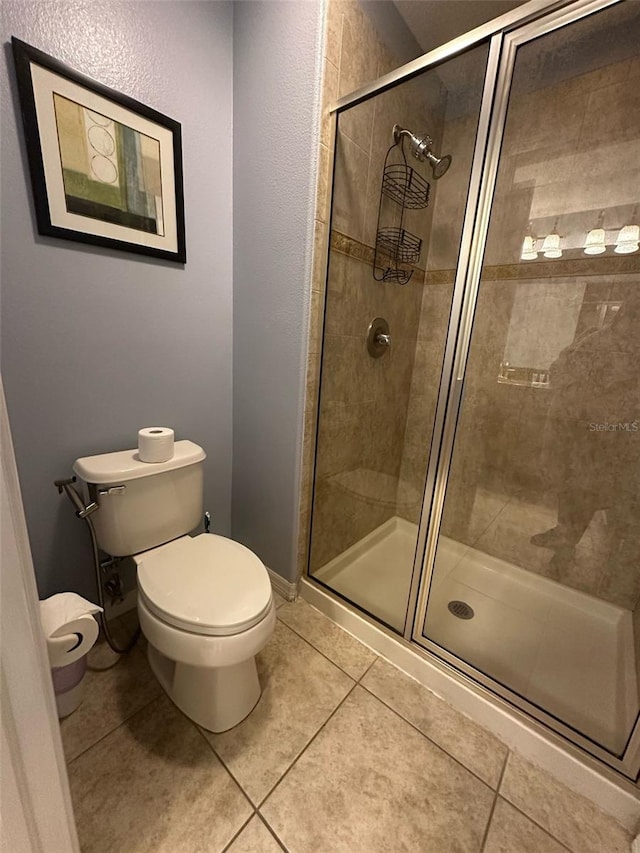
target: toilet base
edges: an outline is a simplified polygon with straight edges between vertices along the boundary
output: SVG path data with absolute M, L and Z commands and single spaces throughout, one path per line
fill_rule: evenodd
M 260 698 L 261 690 L 254 657 L 234 665 L 215 668 L 195 666 L 171 660 L 149 644 L 148 649 L 148 660 L 154 674 L 169 697 L 184 714 L 206 730 L 216 733 L 225 731 L 235 726 L 249 715 Z

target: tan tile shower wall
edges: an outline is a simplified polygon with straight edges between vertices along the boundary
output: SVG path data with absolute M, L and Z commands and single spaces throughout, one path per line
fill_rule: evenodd
M 331 249 L 324 341 L 323 379 L 317 459 L 312 569 L 320 567 L 395 514 L 397 483 L 400 467 L 418 322 L 422 286 L 419 279 L 402 288 L 393 288 L 372 278 L 370 263 Z M 386 317 L 394 334 L 391 350 L 379 359 L 371 359 L 364 343 L 367 327 L 374 316 Z
M 373 280 L 371 262 L 377 223 L 380 183 L 385 154 L 392 141 L 392 126 L 397 123 L 439 138 L 440 85 L 422 82 L 358 106 L 342 115 L 337 147 L 333 207 L 334 240 L 347 239 L 342 251 L 331 251 L 331 274 L 324 343 L 324 387 L 317 464 L 314 565 L 322 565 L 396 513 L 397 481 L 400 471 L 422 294 L 420 272 L 405 289 L 382 284 Z M 335 99 L 373 80 L 397 66 L 358 3 L 332 1 L 328 5 L 323 94 L 324 112 Z M 325 113 L 322 124 L 311 325 L 311 345 L 308 375 L 299 565 L 302 572 L 307 552 L 314 436 L 324 294 L 324 267 L 321 254 L 326 250 L 328 211 L 325 203 L 329 184 L 329 149 L 332 139 L 331 123 Z M 391 323 L 392 351 L 379 360 L 370 359 L 365 347 L 366 329 L 374 316 L 383 316 Z M 366 495 L 345 489 L 341 473 L 373 472 L 378 479 L 368 480 Z M 429 233 L 431 209 L 406 224 L 424 240 Z M 361 259 L 345 254 L 359 244 Z M 422 257 L 427 255 L 426 239 Z
M 556 524 L 553 499 L 539 479 L 549 400 L 545 390 L 499 385 L 496 378 L 504 355 L 514 299 L 519 287 L 533 288 L 553 278 L 565 277 L 563 300 L 572 284 L 616 275 L 626 279 L 639 268 L 637 257 L 586 258 L 581 252 L 558 261 L 517 262 L 522 238 L 534 203 L 540 215 L 554 211 L 553 192 L 565 204 L 577 204 L 572 187 L 581 171 L 600 164 L 588 161 L 572 122 L 595 122 L 602 129 L 602 113 L 622 146 L 634 140 L 630 105 L 638 98 L 640 63 L 636 60 L 605 68 L 567 83 L 527 95 L 514 130 L 513 155 L 504 170 L 508 177 L 497 188 L 496 209 L 506 212 L 492 233 L 474 334 L 477 346 L 472 355 L 458 442 L 469 450 L 454 463 L 443 532 L 504 559 L 633 610 L 640 596 L 640 569 L 628 546 L 639 541 L 640 521 L 627 535 L 627 547 L 616 553 L 607 538 L 605 517 L 600 513 L 579 547 L 579 560 L 565 566 L 549 566 L 550 551 L 530 545 L 529 536 Z M 461 170 L 447 174 L 448 190 L 432 195 L 433 224 L 426 218 L 415 228 L 431 239 L 423 254 L 429 268 L 425 287 L 412 286 L 419 323 L 393 319 L 392 332 L 407 345 L 398 357 L 404 378 L 397 382 L 383 372 L 390 363 L 371 363 L 361 346 L 367 311 L 378 313 L 375 298 L 369 263 L 331 252 L 336 275 L 330 296 L 342 309 L 329 314 L 325 353 L 329 392 L 323 411 L 328 453 L 318 455 L 318 523 L 324 531 L 316 565 L 336 555 L 394 513 L 417 522 L 420 503 L 398 503 L 392 513 L 387 506 L 355 499 L 330 479 L 342 471 L 377 465 L 380 472 L 399 479 L 407 495 L 422 492 L 458 246 L 454 224 L 462 220 L 467 181 Z M 338 149 L 338 171 L 346 178 L 336 187 L 334 226 L 367 246 L 373 246 L 378 199 L 379 172 L 394 120 L 412 127 L 410 108 L 387 94 L 344 115 Z M 324 79 L 324 106 L 394 66 L 357 3 L 329 3 Z M 321 337 L 328 213 L 330 123 L 326 114 L 323 119 L 315 245 L 299 559 L 301 573 L 306 565 Z M 442 122 L 434 92 L 422 92 L 423 100 L 431 101 L 430 128 L 421 119 L 413 129 L 441 132 L 440 149 L 458 159 L 472 156 L 476 123 L 467 117 Z M 610 180 L 598 183 L 602 204 L 626 197 L 627 189 Z M 585 305 L 602 299 L 594 287 L 586 288 Z M 561 141 L 573 147 L 568 156 L 556 159 Z M 547 138 L 550 128 L 562 126 L 563 137 Z M 534 122 L 531 116 L 546 114 L 557 121 Z M 613 97 L 610 87 L 622 85 L 626 95 Z M 569 96 L 580 104 L 568 109 Z M 541 98 L 545 109 L 534 105 Z

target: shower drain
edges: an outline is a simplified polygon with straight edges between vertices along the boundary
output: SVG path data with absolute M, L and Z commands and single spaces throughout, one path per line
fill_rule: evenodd
M 458 600 L 453 600 L 449 602 L 448 607 L 449 611 L 455 616 L 461 619 L 468 620 L 473 618 L 475 614 L 473 608 L 465 602 Z

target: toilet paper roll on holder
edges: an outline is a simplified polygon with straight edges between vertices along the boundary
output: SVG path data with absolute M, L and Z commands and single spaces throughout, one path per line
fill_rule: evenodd
M 82 631 L 79 625 L 72 632 L 57 636 L 50 636 L 46 638 L 49 660 L 51 667 L 56 668 L 70 665 L 88 653 L 93 646 L 98 637 L 99 629 L 98 624 L 93 616 L 88 615 L 83 620 Z

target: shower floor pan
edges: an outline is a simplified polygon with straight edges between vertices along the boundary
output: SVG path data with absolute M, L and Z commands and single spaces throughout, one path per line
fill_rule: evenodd
M 450 539 L 441 536 L 428 606 L 426 637 L 613 752 L 622 751 L 638 711 L 638 692 L 631 612 L 565 586 Z M 317 579 L 398 631 L 402 632 L 408 600 L 417 530 L 415 525 L 395 516 L 313 574 Z M 475 611 L 472 619 L 459 619 L 447 607 L 451 601 L 464 602 Z

